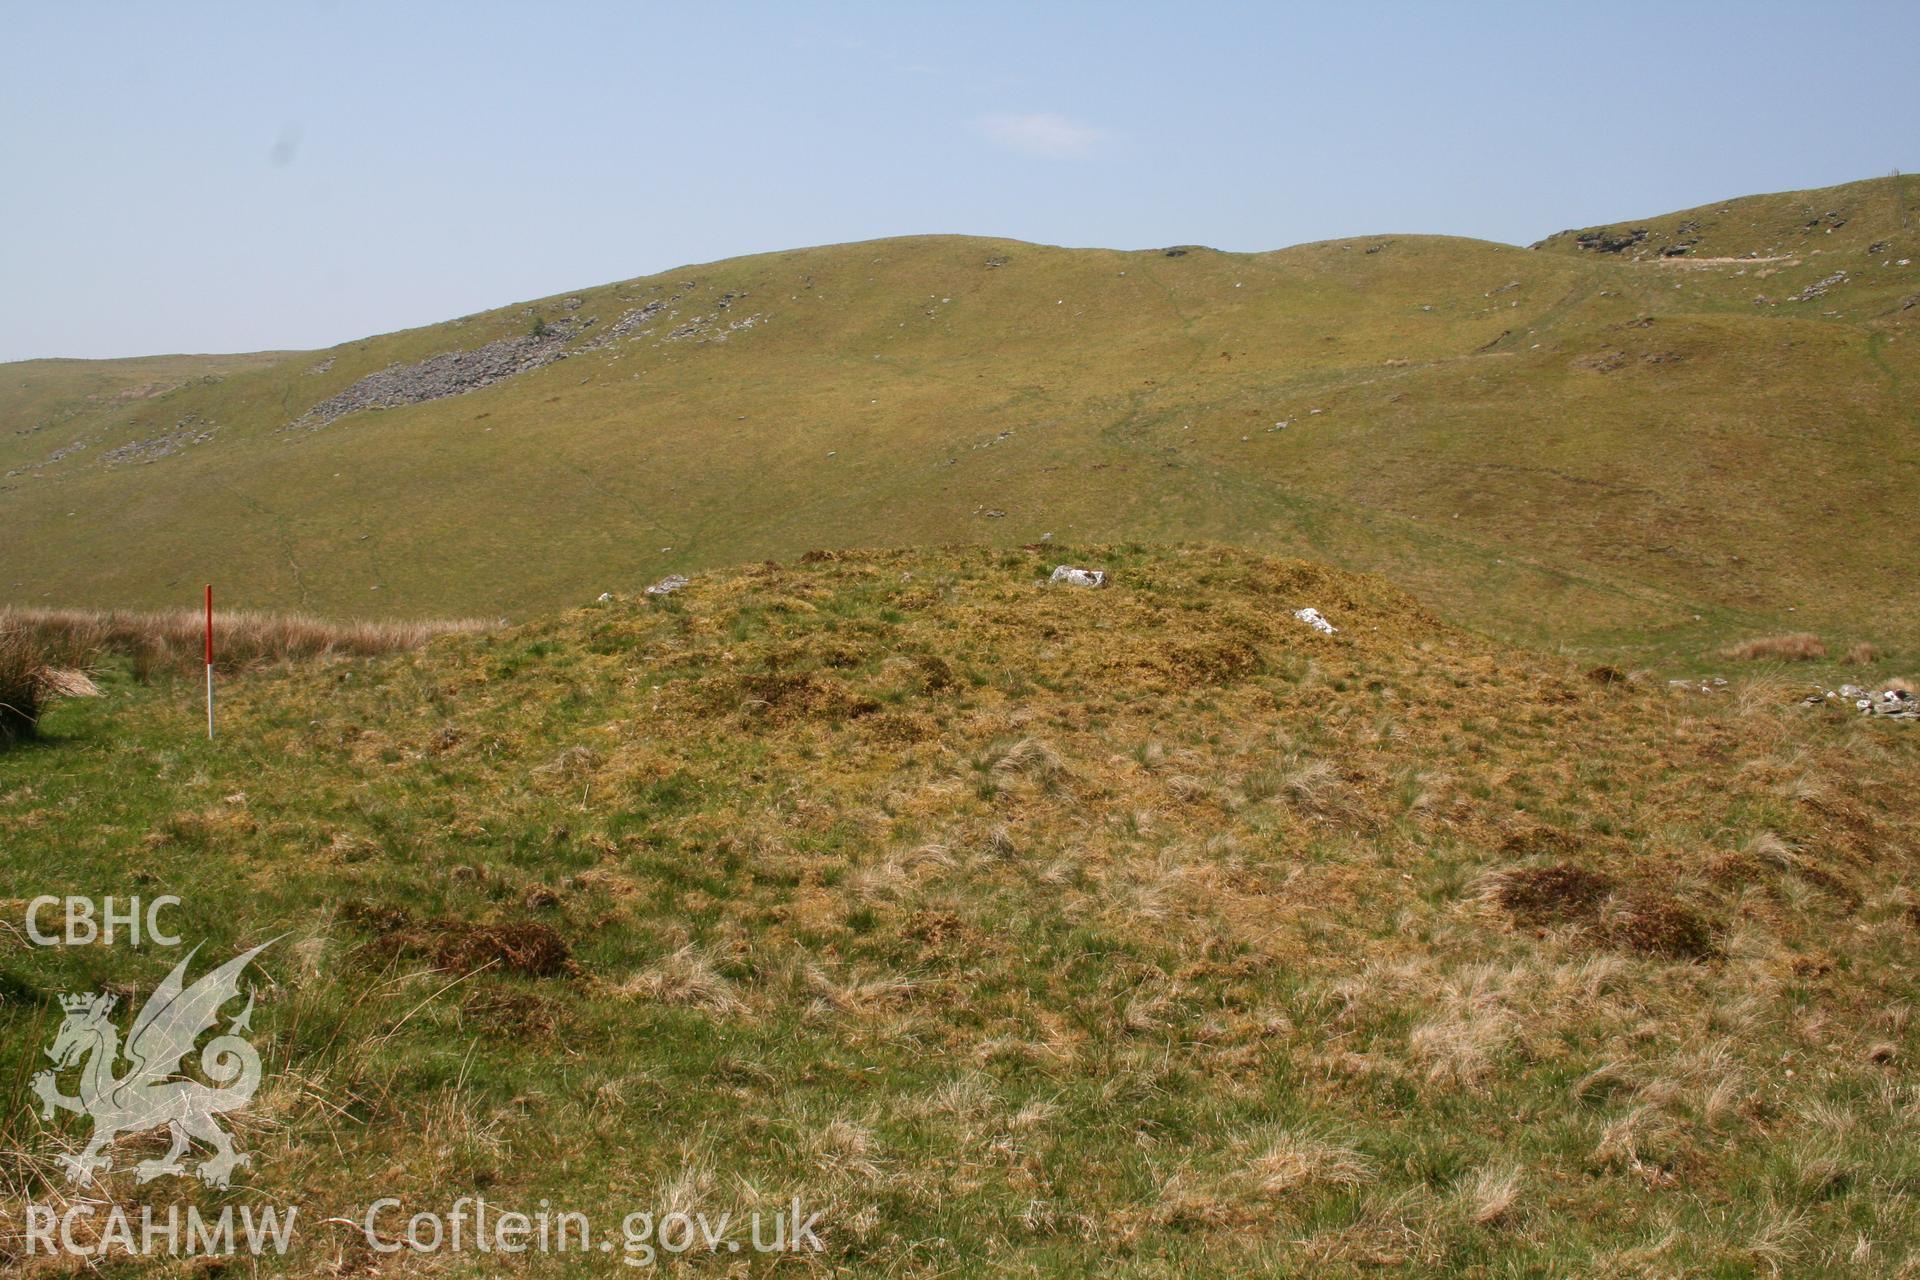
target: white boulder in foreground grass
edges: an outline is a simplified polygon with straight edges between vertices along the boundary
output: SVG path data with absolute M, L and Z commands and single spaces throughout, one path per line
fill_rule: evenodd
M 1107 577 L 1104 571 L 1096 569 L 1084 569 L 1063 564 L 1055 567 L 1048 581 L 1052 584 L 1061 584 L 1084 587 L 1100 587 L 1106 585 Z
M 1295 612 L 1293 616 L 1315 630 L 1327 635 L 1336 634 L 1336 628 L 1314 607 L 1305 607 Z

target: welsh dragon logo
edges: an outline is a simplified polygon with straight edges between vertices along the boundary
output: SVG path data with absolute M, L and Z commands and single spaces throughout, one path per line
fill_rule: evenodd
M 248 1164 L 216 1117 L 247 1105 L 261 1081 L 261 1058 L 242 1033 L 248 1031 L 254 999 L 200 1050 L 199 1068 L 211 1085 L 182 1076 L 183 1064 L 199 1037 L 218 1022 L 221 1008 L 238 995 L 241 972 L 269 943 L 245 952 L 186 987 L 183 980 L 197 945 L 167 976 L 134 1018 L 123 1051 L 116 1026 L 108 1019 L 118 999 L 103 992 L 61 996 L 64 1019 L 47 1054 L 55 1066 L 34 1076 L 31 1086 L 42 1101 L 41 1117 L 51 1119 L 58 1108 L 91 1117 L 95 1127 L 85 1150 L 62 1158 L 73 1182 L 84 1185 L 112 1166 L 106 1150 L 118 1136 L 167 1127 L 172 1144 L 165 1156 L 140 1162 L 135 1169 L 139 1182 L 188 1172 L 181 1160 L 195 1140 L 214 1151 L 193 1170 L 211 1187 L 228 1188 L 234 1168 Z M 61 1094 L 58 1073 L 79 1067 L 78 1096 Z M 123 1055 L 128 1065 L 124 1072 L 115 1072 Z

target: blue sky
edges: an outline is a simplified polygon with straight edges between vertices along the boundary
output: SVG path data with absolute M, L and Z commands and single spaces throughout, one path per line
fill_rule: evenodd
M 1115 248 L 1194 242 L 1243 251 L 1373 232 L 1443 232 L 1525 243 L 1567 226 L 1652 214 L 1725 197 L 1920 169 L 1920 5 L 1905 3 L 1311 4 L 482 4 L 50 4 L 3 0 L 0 30 L 0 359 L 319 346 L 569 289 L 743 253 L 897 234 L 959 232 Z

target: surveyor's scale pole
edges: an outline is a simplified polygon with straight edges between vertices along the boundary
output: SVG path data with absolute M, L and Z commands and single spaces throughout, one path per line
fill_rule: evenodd
M 209 740 L 213 740 L 215 731 L 214 700 L 213 602 L 212 586 L 208 583 L 205 588 L 205 648 L 207 727 Z

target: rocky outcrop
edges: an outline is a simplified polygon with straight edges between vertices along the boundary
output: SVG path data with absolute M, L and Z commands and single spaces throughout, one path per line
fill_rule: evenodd
M 1610 229 L 1592 231 L 1575 237 L 1575 243 L 1581 249 L 1603 253 L 1616 254 L 1645 243 L 1649 235 L 1649 229 L 1641 227 L 1619 235 L 1613 234 Z
M 597 348 L 607 346 L 630 336 L 634 336 L 644 329 L 666 310 L 669 301 L 662 299 L 655 299 L 638 308 L 628 310 L 605 331 L 592 345 Z
M 1842 269 L 1814 283 L 1810 284 L 1792 297 L 1790 301 L 1801 302 L 1810 301 L 1824 296 L 1832 289 L 1848 280 L 1848 273 Z
M 148 463 L 173 455 L 192 445 L 207 443 L 217 433 L 217 427 L 204 421 L 196 414 L 189 413 L 178 421 L 172 430 L 160 436 L 121 445 L 100 455 L 102 462 L 108 465 L 137 462 Z
M 568 340 L 582 327 L 572 321 L 559 321 L 522 336 L 499 339 L 470 351 L 446 352 L 411 365 L 395 365 L 365 377 L 313 407 L 287 429 L 318 430 L 347 415 L 369 409 L 385 409 L 468 393 L 565 358 Z

